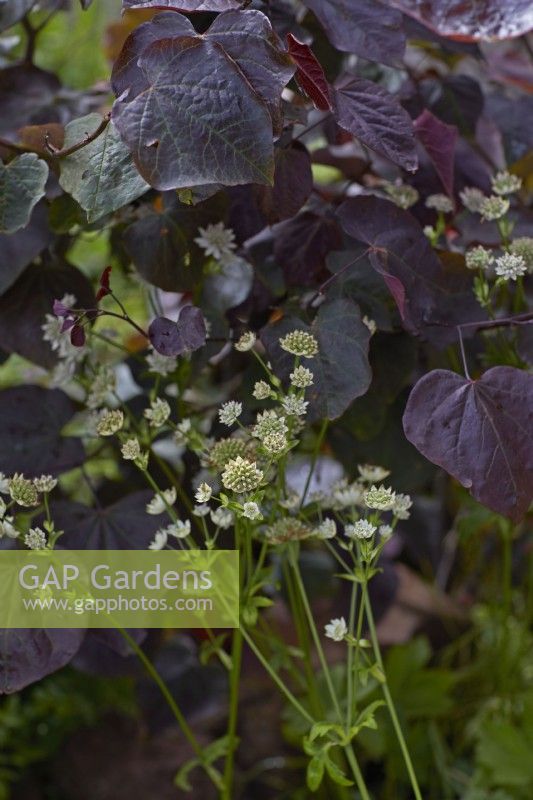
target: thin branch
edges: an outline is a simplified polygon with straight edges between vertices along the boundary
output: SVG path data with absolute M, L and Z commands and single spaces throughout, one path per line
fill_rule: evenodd
M 339 271 L 330 276 L 326 281 L 322 283 L 307 305 L 312 306 L 320 296 L 322 296 L 329 286 L 349 269 L 362 259 L 367 256 L 371 249 L 370 246 L 362 253 L 342 267 Z
M 106 129 L 110 121 L 111 117 L 110 113 L 105 115 L 97 129 L 92 133 L 87 135 L 83 140 L 69 147 L 61 149 L 55 148 L 52 144 L 48 133 L 45 134 L 45 145 L 51 156 L 55 158 L 62 158 L 73 154 L 96 140 Z
M 533 323 L 533 312 L 528 312 L 520 315 L 485 321 L 462 323 L 456 326 L 456 327 L 461 329 L 466 328 L 485 329 L 499 327 L 507 327 L 515 325 L 528 324 Z
M 457 330 L 459 338 L 460 349 L 465 377 L 469 380 L 471 380 L 471 377 L 469 373 L 466 356 L 463 339 L 461 328 L 461 326 L 457 326 Z

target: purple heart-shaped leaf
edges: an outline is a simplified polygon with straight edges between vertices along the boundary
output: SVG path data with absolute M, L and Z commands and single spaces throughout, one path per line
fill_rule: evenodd
M 194 351 L 205 344 L 206 336 L 206 329 L 204 317 L 200 309 L 193 306 L 187 306 L 181 311 L 178 321 L 174 322 L 164 317 L 156 318 L 149 327 L 149 337 L 152 345 L 156 351 L 165 356 L 178 356 L 186 352 Z

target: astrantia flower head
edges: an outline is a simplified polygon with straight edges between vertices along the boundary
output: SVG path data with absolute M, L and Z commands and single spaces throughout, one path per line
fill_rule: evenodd
M 256 467 L 256 463 L 242 458 L 240 456 L 228 462 L 222 475 L 222 482 L 225 488 L 240 494 L 255 490 L 260 484 L 263 478 L 263 472 Z
M 152 550 L 157 551 L 164 549 L 167 544 L 168 540 L 168 535 L 166 529 L 159 529 L 156 533 L 153 541 L 149 545 L 148 549 Z
M 377 487 L 373 484 L 370 489 L 364 494 L 364 500 L 365 504 L 368 508 L 385 511 L 392 509 L 394 502 L 395 494 L 390 487 L 387 488 L 383 486 Z
M 290 416 L 304 416 L 307 412 L 308 401 L 306 401 L 293 395 L 290 395 L 282 399 L 281 404 L 285 412 Z
M 510 206 L 509 200 L 505 198 L 495 195 L 489 197 L 484 199 L 481 205 L 480 210 L 483 220 L 490 221 L 498 220 L 506 214 Z
M 268 527 L 265 533 L 269 542 L 273 544 L 283 544 L 290 541 L 299 541 L 311 537 L 314 533 L 313 529 L 297 518 L 288 517 L 280 519 L 272 525 Z
M 207 256 L 212 256 L 219 261 L 225 261 L 233 256 L 233 252 L 236 248 L 234 230 L 225 227 L 223 221 L 215 224 L 209 224 L 205 228 L 199 227 L 200 236 L 194 240 L 197 245 L 202 248 Z
M 332 495 L 333 505 L 336 508 L 346 508 L 355 506 L 361 503 L 363 496 L 364 488 L 361 484 L 354 482 L 348 485 L 346 482 L 334 486 Z
M 509 249 L 512 254 L 523 257 L 528 270 L 531 274 L 533 271 L 533 238 L 529 237 L 517 237 L 510 245 Z
M 207 503 L 211 499 L 212 493 L 212 488 L 208 483 L 203 482 L 197 489 L 195 493 L 195 498 L 198 503 Z
M 265 400 L 269 398 L 273 395 L 273 390 L 266 381 L 260 380 L 255 383 L 253 393 L 253 397 L 258 400 Z
M 52 491 L 57 485 L 58 481 L 50 475 L 46 475 L 42 474 L 39 478 L 35 478 L 33 481 L 34 485 L 38 492 L 43 493 L 48 493 Z
M 292 385 L 297 388 L 301 388 L 305 389 L 313 384 L 313 373 L 307 368 L 299 364 L 290 375 L 290 380 Z
M 282 349 L 296 356 L 310 358 L 314 357 L 318 352 L 318 343 L 315 337 L 311 334 L 307 332 L 299 330 L 295 330 L 280 338 L 279 343 Z
M 447 195 L 439 193 L 440 194 L 433 194 L 428 196 L 425 202 L 425 207 L 444 213 L 451 213 L 453 210 L 453 203 Z
M 114 370 L 105 365 L 99 367 L 96 373 L 91 380 L 90 388 L 85 401 L 86 406 L 91 409 L 96 409 L 106 404 L 109 400 L 110 395 L 114 391 L 116 383 L 116 378 Z
M 185 538 L 190 534 L 191 530 L 191 524 L 190 520 L 178 520 L 172 523 L 166 528 L 166 532 L 168 536 L 172 536 L 175 538 L 181 539 Z
M 47 540 L 45 532 L 41 528 L 37 527 L 35 528 L 30 528 L 29 532 L 24 537 L 24 544 L 31 550 L 45 550 L 47 546 Z
M 139 441 L 135 438 L 128 439 L 122 446 L 121 450 L 124 460 L 130 460 L 135 461 L 141 454 L 141 447 Z
M 278 416 L 277 412 L 273 410 L 268 410 L 257 415 L 256 422 L 252 429 L 252 435 L 257 438 L 262 440 L 267 436 L 274 433 L 284 435 L 289 431 L 284 416 Z
M 392 509 L 394 515 L 401 520 L 407 520 L 410 516 L 410 512 L 409 510 L 412 506 L 412 500 L 410 496 L 405 494 L 399 493 L 395 494 Z
M 206 503 L 194 506 L 192 513 L 198 517 L 206 517 L 210 512 L 210 508 Z
M 467 251 L 465 255 L 465 259 L 467 268 L 473 270 L 485 270 L 493 263 L 494 259 L 492 253 L 481 245 L 479 245 Z
M 152 500 L 147 504 L 146 508 L 147 514 L 156 515 L 162 514 L 166 510 L 167 506 L 172 506 L 176 501 L 177 494 L 176 490 L 173 486 L 172 488 L 165 490 L 159 494 L 154 496 Z
M 371 538 L 377 529 L 376 526 L 364 519 L 360 519 L 354 523 L 346 526 L 344 533 L 347 538 L 354 539 L 366 540 Z
M 527 264 L 522 256 L 509 253 L 504 253 L 502 256 L 496 259 L 495 271 L 498 276 L 506 279 L 515 281 L 520 277 L 527 273 Z
M 380 482 L 390 475 L 390 471 L 383 468 L 384 467 L 368 464 L 358 464 L 358 470 L 362 480 L 371 483 Z
M 276 455 L 281 453 L 286 449 L 288 442 L 285 434 L 278 432 L 272 432 L 263 437 L 262 444 L 265 450 L 272 455 Z
M 157 428 L 162 427 L 169 418 L 171 411 L 170 407 L 167 401 L 161 398 L 157 398 L 151 402 L 149 409 L 145 409 L 144 414 L 145 417 L 149 422 L 150 427 Z
M 461 203 L 472 213 L 480 213 L 483 201 L 486 199 L 484 193 L 476 187 L 466 187 L 460 194 Z
M 343 641 L 348 632 L 348 628 L 344 617 L 332 619 L 329 623 L 325 625 L 325 636 L 337 642 Z
M 247 502 L 243 504 L 242 516 L 253 521 L 260 520 L 263 518 L 259 507 L 257 503 L 253 502 Z
M 210 512 L 211 520 L 216 526 L 226 530 L 230 528 L 233 524 L 234 520 L 234 514 L 228 509 L 222 507 L 218 507 L 218 508 Z
M 330 518 L 325 518 L 316 529 L 316 534 L 319 539 L 327 540 L 335 537 L 337 532 L 337 528 L 336 524 L 334 520 Z
M 242 413 L 242 403 L 235 401 L 230 401 L 223 404 L 219 411 L 219 416 L 220 422 L 228 426 L 232 426 Z
M 32 507 L 38 505 L 39 500 L 38 496 L 38 492 L 34 484 L 31 480 L 25 478 L 23 474 L 15 473 L 9 482 L 9 490 L 11 498 L 19 505 L 25 507 Z
M 153 349 L 146 357 L 146 361 L 149 371 L 159 375 L 165 377 L 175 371 L 177 367 L 177 358 L 163 355 Z
M 243 458 L 250 457 L 252 461 L 255 454 L 255 448 L 253 444 L 242 438 L 224 438 L 215 442 L 209 452 L 208 461 L 208 465 L 221 472 L 226 464 L 231 460 L 240 456 Z
M 174 435 L 174 441 L 179 445 L 185 445 L 189 439 L 189 437 L 192 431 L 192 423 L 189 418 L 185 418 L 178 423 Z
M 254 332 L 249 331 L 244 333 L 243 333 L 239 339 L 235 344 L 235 349 L 241 352 L 245 352 L 252 349 L 256 341 L 256 336 Z
M 121 430 L 124 424 L 124 413 L 119 409 L 110 410 L 106 409 L 101 411 L 96 426 L 96 431 L 99 435 L 104 437 L 111 436 L 120 430 Z
M 505 195 L 512 194 L 520 190 L 522 184 L 522 180 L 519 176 L 511 174 L 506 170 L 498 172 L 495 176 L 492 177 L 491 182 L 493 192 L 498 195 Z
M 3 474 L 5 473 L 0 472 L 0 493 L 3 494 L 9 494 L 9 479 Z
M 419 193 L 413 186 L 399 182 L 397 183 L 386 182 L 382 185 L 384 189 L 394 203 L 400 208 L 407 209 L 414 205 L 419 200 Z
M 383 540 L 387 540 L 391 538 L 393 534 L 393 528 L 389 525 L 381 525 L 378 530 L 380 536 Z

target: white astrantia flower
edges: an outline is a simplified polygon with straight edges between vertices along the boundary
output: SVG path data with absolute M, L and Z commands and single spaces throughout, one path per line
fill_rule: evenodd
M 451 213 L 454 207 L 451 199 L 446 195 L 441 193 L 429 195 L 426 199 L 425 206 L 430 209 L 434 209 L 439 212 L 446 213 Z
M 256 334 L 250 331 L 246 331 L 248 332 L 243 333 L 239 339 L 234 346 L 237 351 L 241 352 L 245 352 L 250 350 L 253 348 L 256 341 Z
M 95 410 L 105 405 L 110 401 L 110 397 L 115 389 L 116 383 L 116 376 L 114 370 L 108 366 L 104 365 L 98 368 L 95 375 L 91 379 L 90 388 L 85 401 L 85 405 L 90 409 Z
M 173 506 L 176 501 L 177 494 L 175 486 L 163 491 L 159 494 L 154 495 L 153 499 L 146 505 L 146 510 L 149 515 L 158 515 L 163 513 L 167 508 L 167 506 Z
M 45 532 L 41 528 L 37 527 L 35 528 L 30 528 L 28 533 L 24 537 L 24 544 L 31 550 L 45 550 L 47 546 L 47 540 Z
M 336 508 L 346 508 L 358 505 L 362 502 L 364 488 L 361 484 L 354 482 L 348 485 L 346 483 L 334 485 L 332 495 L 333 502 Z
M 394 497 L 394 503 L 393 501 L 392 511 L 395 517 L 400 520 L 407 520 L 410 516 L 410 512 L 409 510 L 412 506 L 412 500 L 410 496 L 406 494 L 397 493 Z
M 274 455 L 282 453 L 288 446 L 286 435 L 278 432 L 273 432 L 263 437 L 262 444 L 266 451 Z
M 529 273 L 533 273 L 533 238 L 529 237 L 517 237 L 510 245 L 509 250 L 514 255 L 521 256 L 526 264 Z
M 15 473 L 9 482 L 9 492 L 12 499 L 19 505 L 25 507 L 32 507 L 38 505 L 39 500 L 38 496 L 38 492 L 34 484 L 31 480 L 25 478 L 23 474 Z
M 201 504 L 206 503 L 211 499 L 213 490 L 211 486 L 207 483 L 203 482 L 197 489 L 195 493 L 195 498 L 197 502 Z
M 280 499 L 280 505 L 287 510 L 291 511 L 296 509 L 300 504 L 301 499 L 299 493 L 293 491 L 289 491 L 284 499 Z
M 168 540 L 168 534 L 166 529 L 159 529 L 156 533 L 153 541 L 149 544 L 148 549 L 156 551 L 162 550 L 166 547 Z
M 4 473 L 0 472 L 0 494 L 9 494 L 9 480 L 5 475 Z
M 262 380 L 255 382 L 253 393 L 253 397 L 258 400 L 265 400 L 269 398 L 274 394 L 272 389 L 269 384 Z
M 194 239 L 195 243 L 203 250 L 207 256 L 212 256 L 217 260 L 223 262 L 229 259 L 233 256 L 233 252 L 236 248 L 235 235 L 232 229 L 225 227 L 223 222 L 219 222 L 214 224 L 208 224 L 205 228 L 199 227 L 198 229 L 200 236 Z
M 189 418 L 185 418 L 178 423 L 174 435 L 174 441 L 179 445 L 185 445 L 187 442 L 190 434 L 192 430 L 192 423 Z
M 412 186 L 399 181 L 395 183 L 385 182 L 383 185 L 384 190 L 395 204 L 402 209 L 406 210 L 415 204 L 419 199 L 419 192 Z
M 334 520 L 330 518 L 325 518 L 318 526 L 316 530 L 316 534 L 319 539 L 326 540 L 331 539 L 335 537 L 337 532 L 337 528 L 336 524 Z
M 0 522 L 0 539 L 6 536 L 12 539 L 16 539 L 19 535 L 19 533 L 13 525 L 14 519 L 12 516 L 5 516 Z
M 310 333 L 300 330 L 296 330 L 287 334 L 279 339 L 280 348 L 293 355 L 300 357 L 313 358 L 318 352 L 318 343 L 315 337 Z
M 161 398 L 157 398 L 150 403 L 150 408 L 144 410 L 144 416 L 149 422 L 150 427 L 159 428 L 163 426 L 169 418 L 171 411 L 170 407 L 167 401 Z
M 493 195 L 484 199 L 481 205 L 480 210 L 483 219 L 487 221 L 494 221 L 499 219 L 505 215 L 509 209 L 510 203 L 508 199 L 495 195 Z
M 177 360 L 175 357 L 162 355 L 162 354 L 152 348 L 151 352 L 146 357 L 146 361 L 149 371 L 159 375 L 165 377 L 174 372 L 177 367 Z
M 364 494 L 364 501 L 366 506 L 371 509 L 386 511 L 392 509 L 394 502 L 395 494 L 390 487 L 378 486 L 372 485 Z
M 7 508 L 7 506 L 5 502 L 1 497 L 0 500 L 0 518 L 1 520 L 4 516 L 6 512 Z
M 225 530 L 229 529 L 233 525 L 234 519 L 234 514 L 229 510 L 222 507 L 218 507 L 217 509 L 211 511 L 210 514 L 212 522 L 218 527 Z
M 223 404 L 218 413 L 219 415 L 220 422 L 230 427 L 235 423 L 242 413 L 242 403 L 235 401 L 230 401 Z
M 313 384 L 314 375 L 308 368 L 302 365 L 298 365 L 290 375 L 290 380 L 292 385 L 297 388 L 301 388 L 305 389 Z
M 522 179 L 518 176 L 510 173 L 506 170 L 504 170 L 499 172 L 491 178 L 491 183 L 493 192 L 498 195 L 505 195 L 512 194 L 520 190 L 522 183 Z
M 325 625 L 325 636 L 337 642 L 343 641 L 348 632 L 348 628 L 344 617 L 332 619 L 329 623 Z
M 226 464 L 224 472 L 222 474 L 222 482 L 225 488 L 233 491 L 239 494 L 252 491 L 258 487 L 263 479 L 263 472 L 256 467 L 256 463 L 238 456 L 237 458 L 231 460 Z
M 364 519 L 360 519 L 354 523 L 346 525 L 344 533 L 347 538 L 365 540 L 370 539 L 377 530 L 376 526 Z
M 496 259 L 495 271 L 498 276 L 508 280 L 516 281 L 520 277 L 524 276 L 527 272 L 527 266 L 523 257 L 519 255 L 515 255 L 511 253 L 504 253 L 503 255 Z
M 290 416 L 304 416 L 307 412 L 308 401 L 306 401 L 293 395 L 290 395 L 282 399 L 281 404 L 285 412 Z
M 110 409 L 105 409 L 98 413 L 98 420 L 96 424 L 96 433 L 101 436 L 106 437 L 111 436 L 121 430 L 124 424 L 124 414 L 120 409 L 108 410 Z
M 485 270 L 495 261 L 491 251 L 480 245 L 467 251 L 465 255 L 465 260 L 467 268 L 473 270 Z
M 367 316 L 368 315 L 363 315 L 362 320 L 363 324 L 367 327 L 370 332 L 371 336 L 372 336 L 376 333 L 377 329 L 377 325 L 375 321 Z
M 38 492 L 43 493 L 49 493 L 56 487 L 58 482 L 57 479 L 50 475 L 46 475 L 42 474 L 39 478 L 35 478 L 33 481 L 34 485 Z
M 199 517 L 203 517 L 207 516 L 210 512 L 210 507 L 206 504 L 201 504 L 199 505 L 195 505 L 192 512 L 195 516 Z
M 380 525 L 378 531 L 380 536 L 383 540 L 387 540 L 391 538 L 393 534 L 393 528 L 389 525 Z
M 130 460 L 134 461 L 141 456 L 141 447 L 139 442 L 137 438 L 128 439 L 122 446 L 121 450 L 124 460 Z
M 253 521 L 263 519 L 263 517 L 259 507 L 257 503 L 249 501 L 243 504 L 242 516 Z
M 390 471 L 379 466 L 367 464 L 358 464 L 358 470 L 362 480 L 371 483 L 376 483 L 381 481 L 390 475 Z
M 460 193 L 460 199 L 464 206 L 472 213 L 480 213 L 483 202 L 486 198 L 483 192 L 476 187 L 467 187 L 462 191 Z
M 288 431 L 285 418 L 284 416 L 279 416 L 275 410 L 267 410 L 258 414 L 256 418 L 256 423 L 252 429 L 252 435 L 257 438 L 262 440 L 268 435 L 275 433 L 285 435 Z
M 166 529 L 167 535 L 178 539 L 182 539 L 187 537 L 191 532 L 191 524 L 190 520 L 178 520 L 170 524 Z

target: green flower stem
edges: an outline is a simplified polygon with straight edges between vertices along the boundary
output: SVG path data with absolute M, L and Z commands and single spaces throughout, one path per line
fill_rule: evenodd
M 202 747 L 198 741 L 165 682 L 154 665 L 135 641 L 124 628 L 117 626 L 118 630 L 141 661 L 147 672 L 154 681 L 160 690 L 190 746 L 209 777 L 216 787 L 221 791 L 223 787 L 220 774 L 211 765 L 206 763 Z
M 384 698 L 388 708 L 391 719 L 402 753 L 413 791 L 415 800 L 422 800 L 422 797 L 413 765 L 411 759 L 388 685 L 376 629 L 367 587 L 367 583 L 362 583 L 363 600 L 375 657 L 379 668 L 383 674 L 384 679 L 381 685 Z
M 241 671 L 243 638 L 241 628 L 236 628 L 233 633 L 233 642 L 231 658 L 230 687 L 230 703 L 227 733 L 228 739 L 228 754 L 226 758 L 223 779 L 224 787 L 221 796 L 224 800 L 231 800 L 233 796 L 232 789 L 233 789 L 235 752 L 238 745 L 237 729 L 238 715 L 239 689 Z
M 320 450 L 326 434 L 329 423 L 329 419 L 325 419 L 323 422 L 317 438 L 313 452 L 312 460 L 304 489 L 300 503 L 300 510 L 304 506 L 307 495 L 313 474 L 314 474 L 316 464 Z

